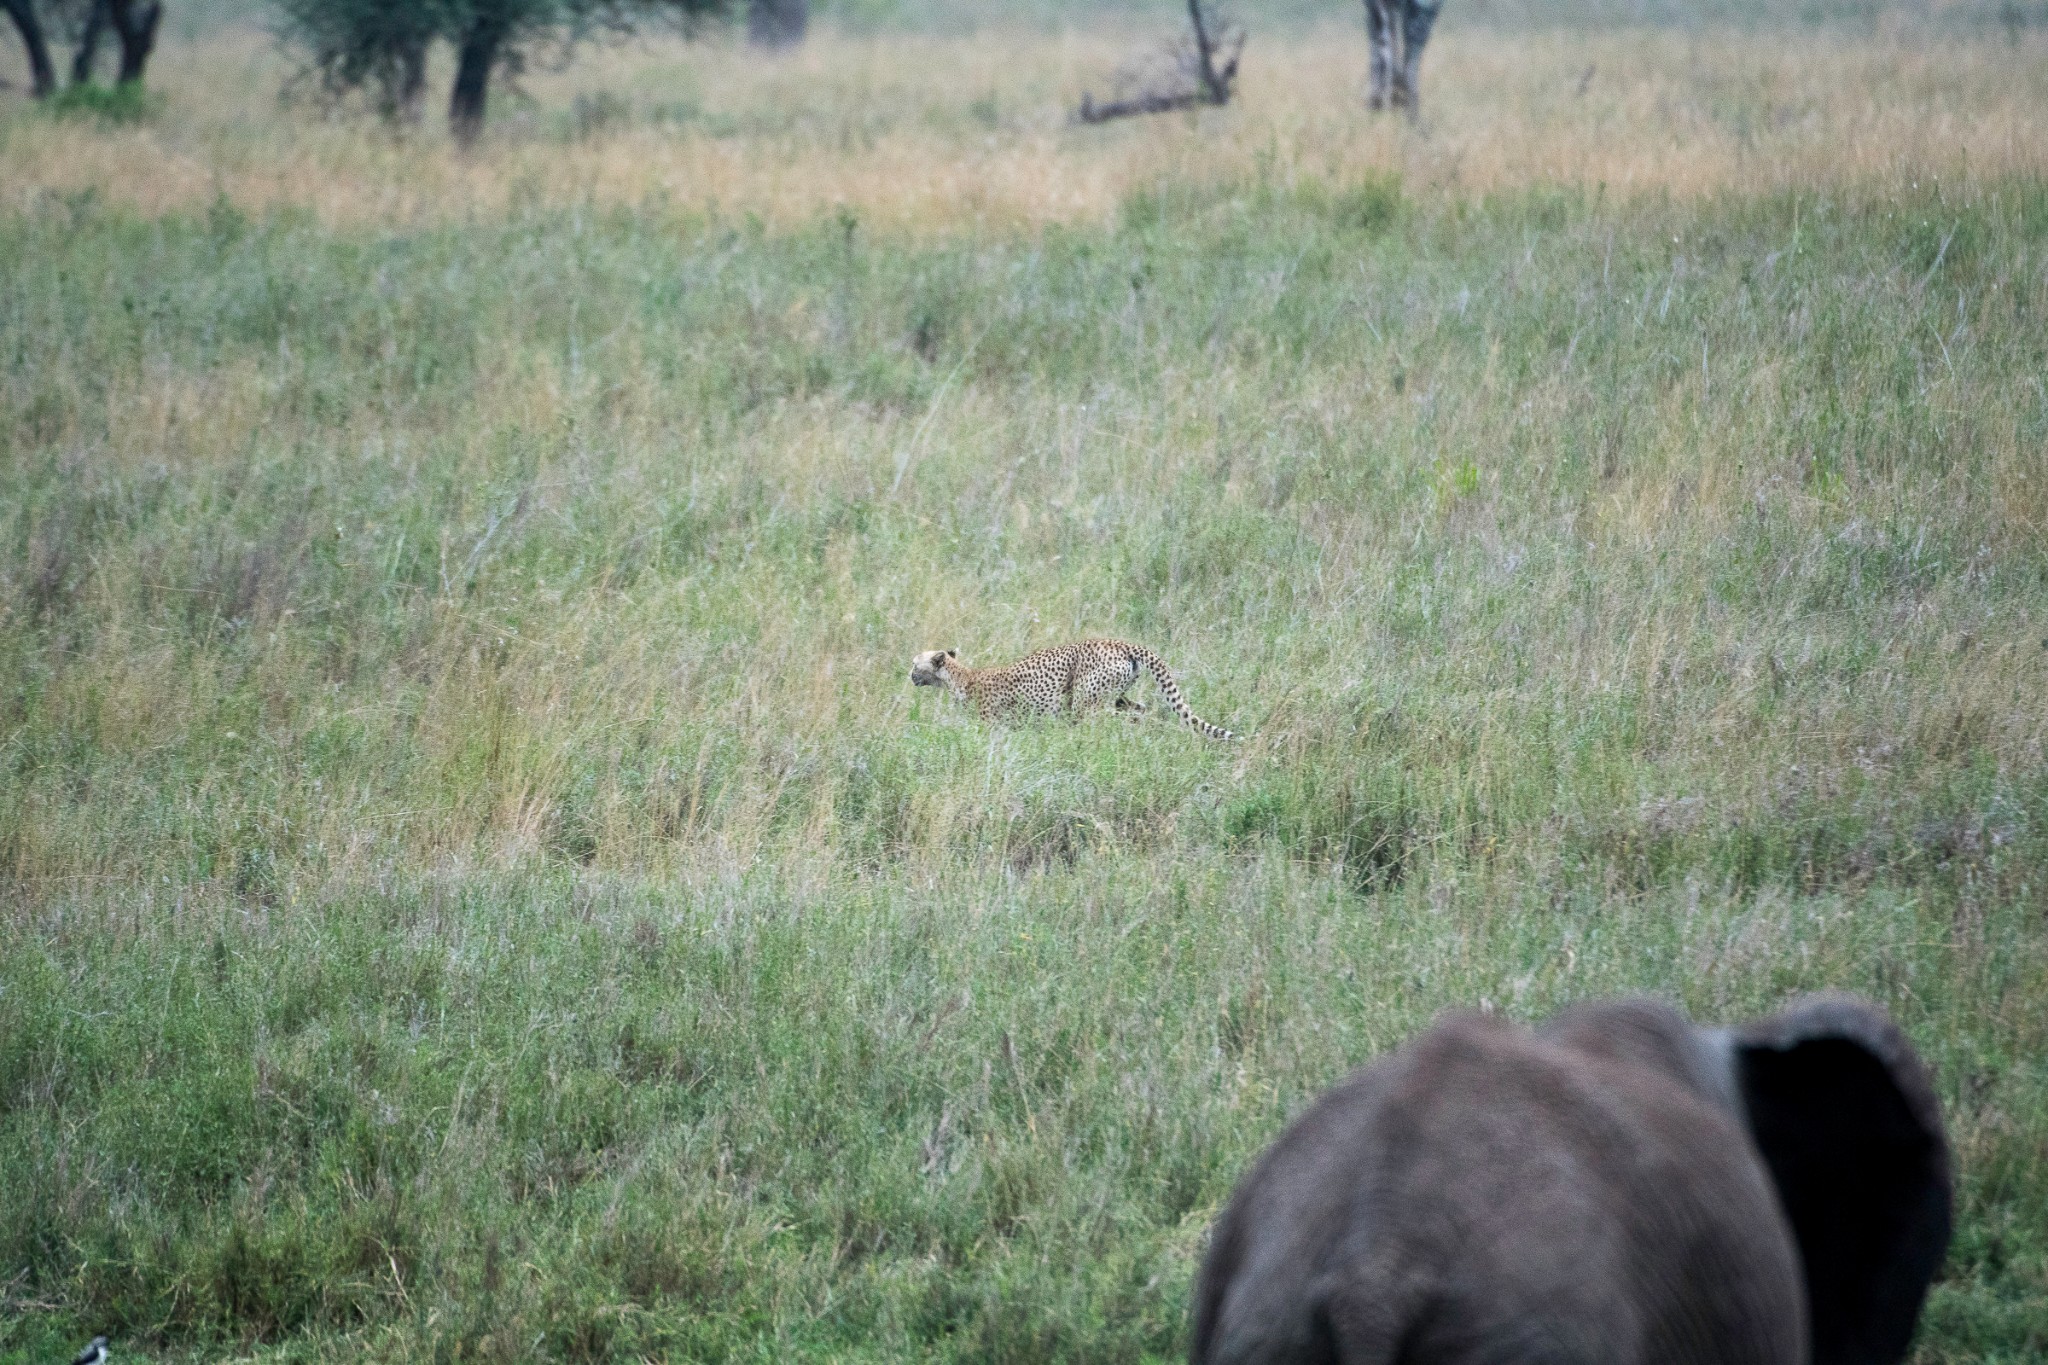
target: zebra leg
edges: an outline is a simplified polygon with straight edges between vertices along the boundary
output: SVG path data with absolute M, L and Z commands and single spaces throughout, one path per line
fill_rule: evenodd
M 1419 116 L 1419 64 L 1442 0 L 1400 0 L 1402 38 L 1400 60 L 1393 82 L 1393 104 L 1409 109 L 1411 118 Z
M 1390 11 L 1401 0 L 1364 0 L 1370 55 L 1368 109 L 1379 110 L 1387 107 L 1390 82 L 1394 68 L 1393 39 L 1394 14 Z

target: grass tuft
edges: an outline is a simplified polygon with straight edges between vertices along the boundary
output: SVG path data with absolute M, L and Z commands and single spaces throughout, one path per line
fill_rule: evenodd
M 163 97 L 146 89 L 138 80 L 106 86 L 85 82 L 74 82 L 58 89 L 45 100 L 42 107 L 54 118 L 87 120 L 108 127 L 143 124 L 159 117 L 163 108 Z

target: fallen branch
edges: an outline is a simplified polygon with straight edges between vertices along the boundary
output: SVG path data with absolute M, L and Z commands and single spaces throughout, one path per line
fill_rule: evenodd
M 1074 117 L 1080 123 L 1097 124 L 1128 116 L 1170 112 L 1204 105 L 1219 106 L 1229 103 L 1247 34 L 1242 25 L 1226 19 L 1212 25 L 1199 0 L 1187 0 L 1192 39 L 1168 50 L 1170 69 L 1163 77 L 1156 75 L 1146 84 L 1142 76 L 1120 75 L 1120 84 L 1144 86 L 1128 95 L 1098 104 L 1090 93 L 1085 93 Z
M 1132 97 L 1095 104 L 1091 94 L 1085 93 L 1075 116 L 1082 123 L 1097 124 L 1128 116 L 1163 113 L 1214 102 L 1204 92 L 1186 91 L 1174 94 L 1146 93 Z

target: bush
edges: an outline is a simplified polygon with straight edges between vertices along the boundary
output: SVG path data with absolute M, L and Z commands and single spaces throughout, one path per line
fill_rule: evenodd
M 597 28 L 625 34 L 644 22 L 669 19 L 685 23 L 726 12 L 726 0 L 280 0 L 281 36 L 305 50 L 306 64 L 300 78 L 315 78 L 325 96 L 333 101 L 369 87 L 378 112 L 389 121 L 415 121 L 424 99 L 427 55 L 435 40 L 447 40 L 457 49 L 457 68 L 450 99 L 450 124 L 459 139 L 470 140 L 482 129 L 490 78 L 496 70 L 520 71 L 529 46 L 551 40 L 567 45 Z

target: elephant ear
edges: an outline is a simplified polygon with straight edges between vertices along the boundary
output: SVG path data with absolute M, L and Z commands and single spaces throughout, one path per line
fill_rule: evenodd
M 1927 1072 L 1901 1031 L 1874 1005 L 1851 996 L 1816 996 L 1733 1035 L 1736 1074 L 1752 1133 L 1774 1182 L 1802 1256 L 1809 1299 L 1814 1365 L 1892 1365 L 1904 1359 L 1929 1282 L 1943 1259 L 1951 1232 L 1951 1166 L 1939 1108 Z

